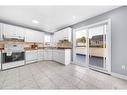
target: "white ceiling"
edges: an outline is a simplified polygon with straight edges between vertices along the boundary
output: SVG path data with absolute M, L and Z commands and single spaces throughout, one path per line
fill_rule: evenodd
M 49 32 L 53 32 L 58 30 L 64 27 L 72 25 L 81 21 L 85 20 L 89 18 L 103 13 L 118 7 L 119 6 L 0 6 L 0 20 L 3 21 L 8 22 L 10 23 L 19 25 L 36 29 Z M 32 23 L 32 20 L 36 20 L 40 22 L 37 24 Z

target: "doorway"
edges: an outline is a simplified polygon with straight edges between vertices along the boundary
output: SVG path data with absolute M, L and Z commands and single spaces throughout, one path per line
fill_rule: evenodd
M 74 54 L 73 52 L 74 56 L 73 54 L 74 58 L 73 56 L 74 60 L 73 58 L 74 63 L 78 64 L 76 65 L 87 66 L 87 42 L 88 44 L 87 35 L 87 31 L 88 30 L 84 29 L 82 30 L 75 31 L 75 33 L 73 33 L 73 35 L 74 41 L 73 39 L 74 45 L 74 52 L 73 50 Z
M 111 54 L 111 40 L 110 35 L 111 37 L 110 26 L 110 20 L 105 20 L 107 21 L 104 21 L 87 26 L 80 28 L 74 30 L 73 33 L 73 63 L 81 66 L 85 66 L 90 68 L 93 69 L 107 73 L 110 73 L 111 69 L 111 58 L 110 60 Z

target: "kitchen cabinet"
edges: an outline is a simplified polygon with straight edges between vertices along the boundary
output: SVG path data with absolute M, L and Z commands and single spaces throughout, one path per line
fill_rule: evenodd
M 53 38 L 53 43 L 58 43 L 60 41 L 58 40 L 62 40 L 66 39 L 71 42 L 71 36 L 72 30 L 69 26 L 68 28 L 63 29 L 54 33 Z
M 25 39 L 25 42 L 30 42 L 43 43 L 44 41 L 44 33 L 39 31 L 34 30 L 26 28 L 24 28 L 17 26 L 7 24 L 1 23 L 0 24 L 0 40 L 3 40 L 3 36 L 5 38 L 12 38 L 21 39 Z
M 16 32 L 17 30 L 16 35 L 17 35 L 19 39 L 24 39 L 25 41 L 25 28 L 20 27 L 16 27 Z
M 40 43 L 44 43 L 44 33 L 39 31 L 36 31 L 36 42 Z
M 39 49 L 38 52 L 38 61 L 44 60 L 44 49 Z
M 3 24 L 2 26 L 3 36 L 6 38 L 11 38 L 24 39 L 25 34 L 23 33 L 25 33 L 24 28 L 12 25 L 7 24 Z
M 62 63 L 62 64 L 67 65 L 71 63 L 71 49 L 53 49 L 53 60 L 57 62 Z
M 54 56 L 53 60 L 60 63 L 64 63 L 59 61 L 62 59 L 61 58 L 61 54 L 62 55 L 60 51 L 61 50 L 56 49 L 58 50 L 53 50 L 53 58 Z
M 52 56 L 52 49 L 44 49 L 44 60 L 52 60 L 53 59 Z
M 53 49 L 53 59 L 54 61 L 58 61 L 58 57 L 59 55 L 57 51 L 58 50 Z
M 26 60 L 26 64 L 38 61 L 38 50 L 27 50 L 25 56 Z
M 39 61 L 46 60 L 51 60 L 61 63 L 65 65 L 67 65 L 71 63 L 71 49 L 40 49 L 36 50 L 27 50 L 26 53 L 26 64 Z
M 25 35 L 26 33 L 25 38 L 25 42 L 35 42 L 36 38 L 35 40 L 35 34 L 33 30 L 29 29 L 25 29 Z
M 0 54 L 0 71 L 1 69 L 1 60 L 2 62 L 1 57 L 1 51 Z
M 0 25 L 0 40 L 3 40 L 3 35 L 2 37 L 3 33 L 2 28 L 3 24 L 1 22 Z
M 43 43 L 44 39 L 44 33 L 43 32 L 37 31 L 30 29 L 25 29 L 26 34 L 25 39 L 26 42 L 30 42 Z

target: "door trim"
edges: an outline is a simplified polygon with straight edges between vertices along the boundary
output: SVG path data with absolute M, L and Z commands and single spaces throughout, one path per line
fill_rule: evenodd
M 106 19 L 108 20 L 105 20 L 95 23 L 88 25 L 75 29 L 73 29 L 73 60 L 75 57 L 75 52 L 74 54 L 75 50 L 74 51 L 75 47 L 75 43 L 76 39 L 75 41 L 75 35 L 74 35 L 76 32 L 77 31 L 85 29 L 87 29 L 88 32 L 88 28 L 94 27 L 99 25 L 107 23 L 107 29 L 108 29 L 106 33 L 106 38 L 107 36 L 106 43 L 107 48 L 106 51 L 106 56 L 107 60 L 105 61 L 107 61 L 106 65 L 107 65 L 108 74 L 111 74 L 111 65 L 112 67 L 111 62 L 111 19 Z M 74 59 L 73 62 L 74 64 Z M 88 64 L 88 60 L 87 63 Z M 86 66 L 88 67 L 90 66 Z

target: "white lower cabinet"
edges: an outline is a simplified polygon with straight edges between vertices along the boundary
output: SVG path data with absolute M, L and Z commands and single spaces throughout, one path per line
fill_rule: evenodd
M 52 56 L 52 49 L 44 49 L 44 60 L 52 60 L 53 59 Z
M 26 64 L 38 61 L 38 50 L 27 50 L 25 56 L 26 60 Z
M 47 60 L 51 60 L 61 63 L 65 65 L 67 65 L 71 63 L 71 49 L 40 49 L 36 50 L 30 50 L 26 51 L 26 64 L 38 61 Z
M 71 49 L 54 49 L 53 52 L 53 60 L 57 62 L 61 63 L 65 65 L 67 65 L 71 63 Z
M 39 49 L 38 52 L 38 61 L 40 61 L 44 60 L 44 49 Z
M 53 59 L 54 61 L 58 61 L 58 54 L 57 50 L 53 50 Z

